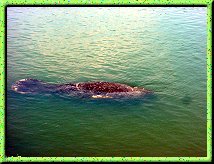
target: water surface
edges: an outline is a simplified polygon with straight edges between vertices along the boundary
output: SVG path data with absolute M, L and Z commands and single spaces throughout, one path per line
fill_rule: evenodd
M 7 150 L 7 155 L 20 156 L 146 156 L 154 157 L 163 156 L 206 156 L 206 34 L 206 7 L 148 7 L 122 7 L 106 8 L 96 7 L 47 8 L 7 7 L 7 14 Z M 155 97 L 136 100 L 117 101 L 113 100 L 97 100 L 60 97 L 56 95 L 24 95 L 13 92 L 10 88 L 12 83 L 23 78 L 34 78 L 52 83 L 59 83 L 93 81 L 105 81 L 118 82 L 134 86 L 142 86 L 155 92 Z

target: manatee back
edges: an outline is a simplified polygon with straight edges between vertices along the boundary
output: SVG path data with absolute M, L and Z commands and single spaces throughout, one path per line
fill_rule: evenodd
M 85 83 L 81 83 L 77 84 L 77 88 L 84 91 L 101 92 L 106 93 L 123 92 L 129 92 L 133 90 L 132 87 L 122 84 L 118 83 L 106 82 L 89 82 Z

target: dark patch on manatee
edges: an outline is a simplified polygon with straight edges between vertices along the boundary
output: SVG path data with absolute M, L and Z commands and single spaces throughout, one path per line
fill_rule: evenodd
M 13 91 L 23 94 L 47 93 L 52 93 L 65 94 L 69 95 L 85 97 L 98 98 L 107 98 L 128 97 L 136 97 L 143 96 L 152 92 L 142 87 L 132 87 L 128 85 L 119 83 L 101 81 L 97 82 L 85 82 L 75 83 L 55 84 L 47 83 L 40 80 L 34 79 L 28 78 L 30 79 L 23 79 L 15 82 L 11 87 Z

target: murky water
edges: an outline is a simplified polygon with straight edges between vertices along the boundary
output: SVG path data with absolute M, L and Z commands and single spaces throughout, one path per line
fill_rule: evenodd
M 206 8 L 180 7 L 148 7 L 117 7 L 111 8 L 91 7 L 43 8 L 9 7 L 7 13 L 7 155 L 20 156 L 151 156 L 206 156 L 206 33 Z M 114 100 L 67 98 L 56 95 L 24 95 L 13 92 L 10 88 L 12 83 L 23 78 L 34 78 L 52 83 L 59 83 L 93 81 L 99 80 L 124 83 L 133 86 L 142 86 L 156 93 L 153 97 L 135 100 L 118 101 Z

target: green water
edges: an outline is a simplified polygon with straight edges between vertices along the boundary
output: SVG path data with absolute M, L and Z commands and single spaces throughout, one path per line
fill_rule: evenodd
M 84 7 L 60 8 L 47 8 L 7 7 L 7 14 L 7 150 L 7 155 L 20 156 L 146 156 L 154 157 L 163 156 L 206 156 L 206 34 L 206 8 L 162 7 L 137 7 L 129 8 L 125 7 L 103 8 Z M 52 83 L 59 83 L 93 81 L 99 80 L 124 83 L 133 86 L 142 86 L 155 92 L 154 96 L 144 99 L 120 101 L 112 100 L 71 98 L 54 95 L 24 95 L 13 92 L 10 88 L 12 83 L 23 78 L 34 78 Z

